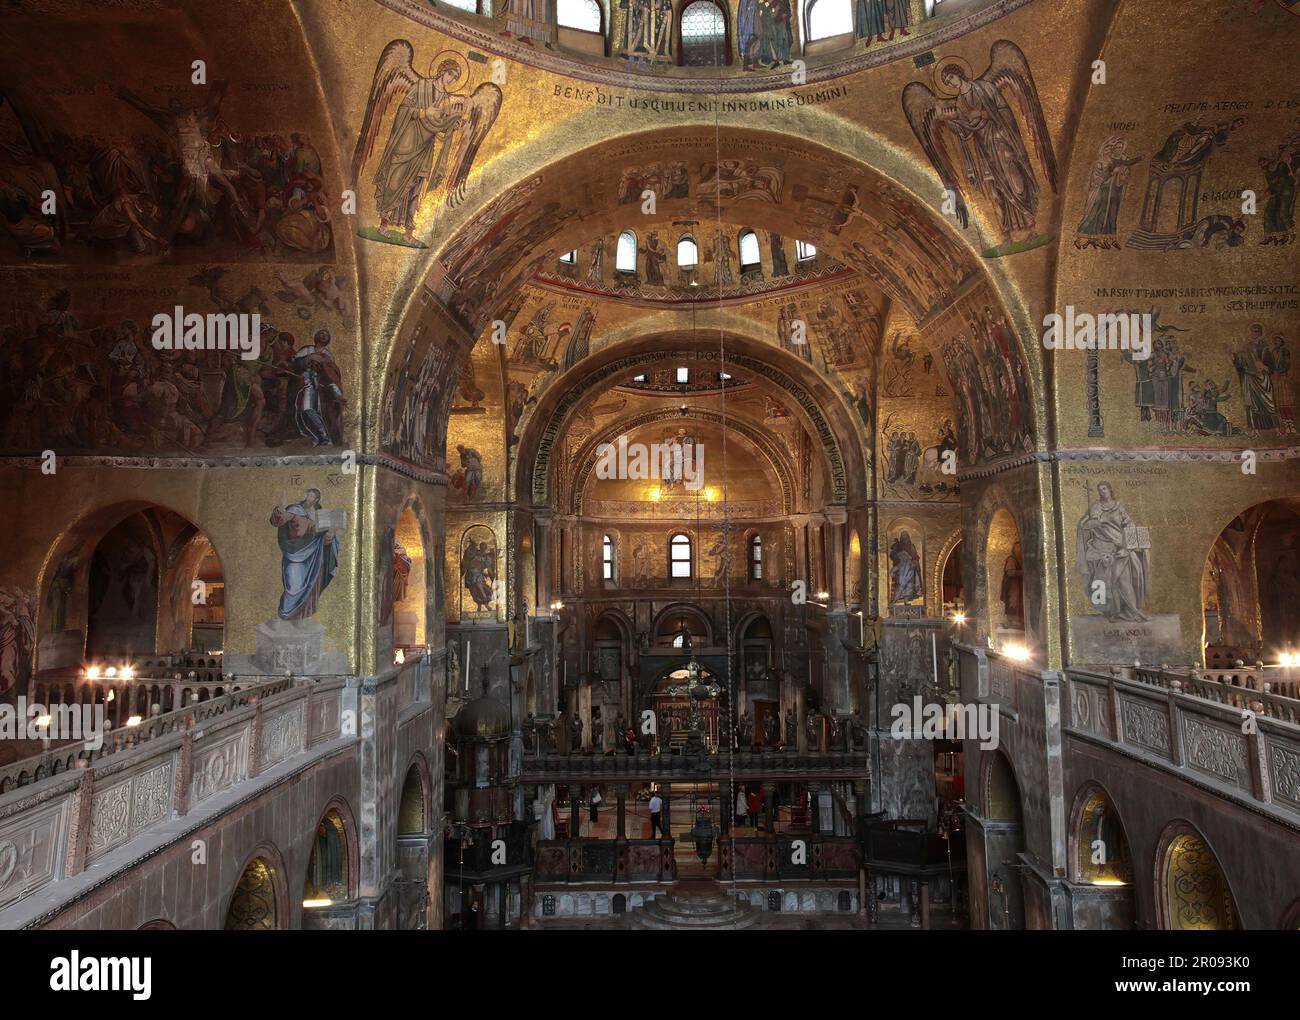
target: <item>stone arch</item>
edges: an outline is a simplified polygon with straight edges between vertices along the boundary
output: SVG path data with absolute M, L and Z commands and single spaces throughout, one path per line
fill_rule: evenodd
M 697 606 L 677 601 L 665 607 L 656 614 L 652 622 L 652 641 L 671 632 L 664 628 L 670 628 L 679 618 L 684 620 L 691 629 L 692 644 L 698 646 L 712 646 L 714 642 L 714 624 L 709 615 Z M 698 633 L 692 623 L 703 628 L 703 633 Z
M 1272 498 L 1253 503 L 1234 515 L 1214 537 L 1201 563 L 1202 646 L 1205 666 L 1232 666 L 1236 660 L 1274 662 L 1300 650 L 1300 504 L 1293 498 Z
M 78 630 L 80 639 L 37 646 L 35 666 L 40 669 L 79 664 L 88 644 L 90 582 L 95 553 L 103 540 L 139 514 L 150 537 L 157 568 L 155 601 L 154 644 L 147 652 L 158 651 L 165 637 L 187 629 L 193 619 L 192 576 L 202 549 L 197 543 L 201 537 L 221 564 L 225 562 L 207 530 L 183 512 L 155 499 L 116 501 L 88 510 L 75 520 L 49 547 L 37 580 L 36 635 L 53 635 L 58 623 L 63 623 L 62 635 Z M 169 538 L 159 524 L 158 512 L 174 517 L 178 530 Z M 160 619 L 164 605 L 173 604 L 181 615 L 164 627 Z M 223 570 L 223 609 L 229 579 Z M 79 593 L 76 602 L 70 605 L 69 594 Z
M 944 581 L 945 576 L 948 572 L 949 559 L 955 554 L 961 556 L 960 549 L 964 549 L 962 532 L 959 526 L 951 532 L 939 546 L 933 562 L 930 577 L 931 588 L 934 598 L 934 604 L 941 612 L 948 602 Z
M 646 425 L 679 418 L 681 413 L 675 408 L 665 408 L 645 412 L 626 418 L 613 421 L 587 439 L 575 458 L 580 466 L 572 481 L 568 512 L 581 516 L 585 487 L 595 466 L 597 448 L 615 437 Z M 772 468 L 780 482 L 783 512 L 787 514 L 794 512 L 794 483 L 792 466 L 776 442 L 738 416 L 726 416 L 716 412 L 694 409 L 691 418 L 723 425 L 744 437 Z
M 433 831 L 431 795 L 431 780 L 427 761 L 422 753 L 416 752 L 409 761 L 399 799 L 397 821 L 397 830 L 399 835 L 429 834 Z
M 626 354 L 610 348 L 591 358 L 575 373 L 570 385 L 563 379 L 549 389 L 526 426 L 520 442 L 519 472 L 516 492 L 529 491 L 534 505 L 547 505 L 552 484 L 551 465 L 557 442 L 565 430 L 568 416 L 589 393 L 627 371 L 663 359 L 662 348 Z M 805 371 L 789 356 L 776 351 L 765 351 L 762 359 L 746 353 L 728 351 L 727 364 L 743 368 L 755 375 L 763 375 L 788 394 L 807 417 L 810 432 L 820 442 L 829 474 L 831 502 L 845 503 L 849 494 L 849 483 L 845 465 L 846 453 L 852 449 L 840 441 L 840 436 L 853 434 L 842 429 L 833 428 L 824 404 L 795 377 Z M 787 359 L 790 370 L 769 362 Z M 846 408 L 838 408 L 844 415 L 843 421 L 848 421 Z M 865 474 L 854 476 L 865 480 Z
M 986 819 L 994 821 L 1021 822 L 1024 816 L 1021 788 L 1012 762 L 1002 750 L 996 750 L 985 757 L 982 780 L 981 809 Z
M 654 130 L 591 144 L 601 134 L 598 115 L 585 109 L 554 130 L 544 154 L 526 144 L 482 167 L 476 193 L 493 196 L 472 211 L 466 203 L 455 209 L 441 209 L 429 227 L 429 236 L 447 239 L 439 248 L 430 248 L 422 269 L 411 271 L 396 289 L 407 296 L 390 318 L 391 333 L 399 338 L 386 355 L 387 372 L 401 360 L 407 342 L 417 331 L 447 334 L 460 348 L 472 343 L 488 314 L 463 315 L 475 296 L 458 292 L 459 278 L 449 274 L 450 258 L 473 247 L 504 214 L 527 200 L 530 209 L 543 204 L 550 194 L 574 196 L 590 185 L 612 194 L 618 183 L 617 160 L 602 158 L 603 146 L 662 146 L 666 133 Z M 722 144 L 786 144 L 789 157 L 788 175 L 797 174 L 805 161 L 810 166 L 836 165 L 865 181 L 858 189 L 880 187 L 905 208 L 907 216 L 924 221 L 928 237 L 953 259 L 963 280 L 981 279 L 991 286 L 989 301 L 1008 323 L 1012 362 L 1024 380 L 1030 406 L 1032 436 L 1044 435 L 1046 402 L 1041 399 L 1041 371 L 1037 359 L 1027 355 L 1021 338 L 1035 333 L 1022 291 L 999 262 L 978 258 L 971 239 L 954 234 L 949 223 L 929 207 L 934 182 L 928 169 L 897 162 L 896 147 L 870 132 L 854 132 L 852 139 L 831 128 L 822 109 L 801 107 L 789 132 L 777 134 L 735 125 L 723 128 Z M 518 251 L 516 262 L 498 262 L 494 274 L 504 280 L 534 252 L 566 251 L 587 243 L 594 227 L 567 213 L 548 217 L 543 235 Z M 764 216 L 755 216 L 756 202 L 721 209 L 723 220 L 797 236 L 793 210 L 763 205 Z M 635 205 L 612 208 L 613 222 L 594 228 L 600 236 L 615 236 L 624 226 L 638 222 Z M 849 233 L 814 238 L 834 258 L 855 257 Z M 687 115 L 679 131 L 699 130 L 713 149 L 716 133 L 713 118 Z M 530 274 L 516 271 L 505 288 L 497 287 L 491 298 L 498 304 L 509 301 L 509 288 Z M 810 137 L 836 138 L 839 149 L 806 141 Z M 449 301 L 461 311 L 452 314 L 442 308 Z M 866 226 L 855 227 L 871 247 Z M 971 209 L 977 222 L 985 216 L 978 207 Z M 415 285 L 420 274 L 425 286 Z
M 1192 823 L 1179 819 L 1168 824 L 1161 835 L 1153 862 L 1154 889 L 1159 927 L 1165 930 L 1234 930 L 1242 926 L 1229 880 L 1212 848 L 1199 830 Z

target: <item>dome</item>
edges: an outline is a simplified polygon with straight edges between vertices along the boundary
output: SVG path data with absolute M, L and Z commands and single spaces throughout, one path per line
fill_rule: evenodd
M 456 735 L 465 738 L 490 738 L 509 735 L 511 724 L 509 711 L 501 702 L 488 695 L 484 695 L 466 704 L 453 719 Z

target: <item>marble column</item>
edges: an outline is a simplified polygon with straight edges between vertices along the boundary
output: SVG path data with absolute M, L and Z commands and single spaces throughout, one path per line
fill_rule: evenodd
M 826 556 L 828 572 L 829 611 L 833 613 L 843 613 L 846 609 L 845 558 L 845 528 L 848 518 L 846 509 L 840 505 L 825 508 L 828 556 Z

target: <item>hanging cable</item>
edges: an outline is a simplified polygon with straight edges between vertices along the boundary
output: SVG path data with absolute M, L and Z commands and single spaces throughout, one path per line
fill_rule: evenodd
M 724 326 L 722 321 L 723 299 L 720 247 L 724 241 L 722 233 L 722 208 L 720 126 L 720 74 L 714 97 L 715 157 L 714 173 L 719 177 L 719 185 L 716 189 L 714 246 L 715 280 L 718 316 L 719 380 L 721 413 L 722 455 L 721 495 L 722 511 L 721 572 L 723 576 L 724 620 L 727 653 L 726 661 L 727 704 L 739 720 L 735 696 L 733 673 L 734 644 L 731 617 L 729 487 L 727 457 L 726 355 Z M 727 743 L 730 750 L 728 760 L 729 794 L 732 802 L 724 806 L 722 810 L 732 811 L 737 790 L 735 767 L 736 747 L 736 727 L 729 725 L 732 737 Z M 734 899 L 737 883 L 736 826 L 733 818 L 731 827 L 731 888 Z

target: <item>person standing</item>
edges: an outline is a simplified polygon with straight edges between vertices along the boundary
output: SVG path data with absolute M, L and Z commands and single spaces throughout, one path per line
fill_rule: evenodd
M 761 805 L 761 801 L 758 792 L 754 790 L 750 790 L 746 799 L 749 825 L 757 830 Z
M 738 785 L 735 806 L 735 816 L 734 820 L 736 825 L 744 825 L 748 809 L 744 787 Z
M 598 824 L 599 816 L 599 806 L 603 799 L 598 787 L 593 786 L 590 791 L 589 796 L 589 818 L 594 834 L 594 828 Z
M 652 839 L 658 838 L 656 834 L 663 834 L 662 815 L 662 800 L 657 791 L 652 793 L 649 803 L 651 834 Z

